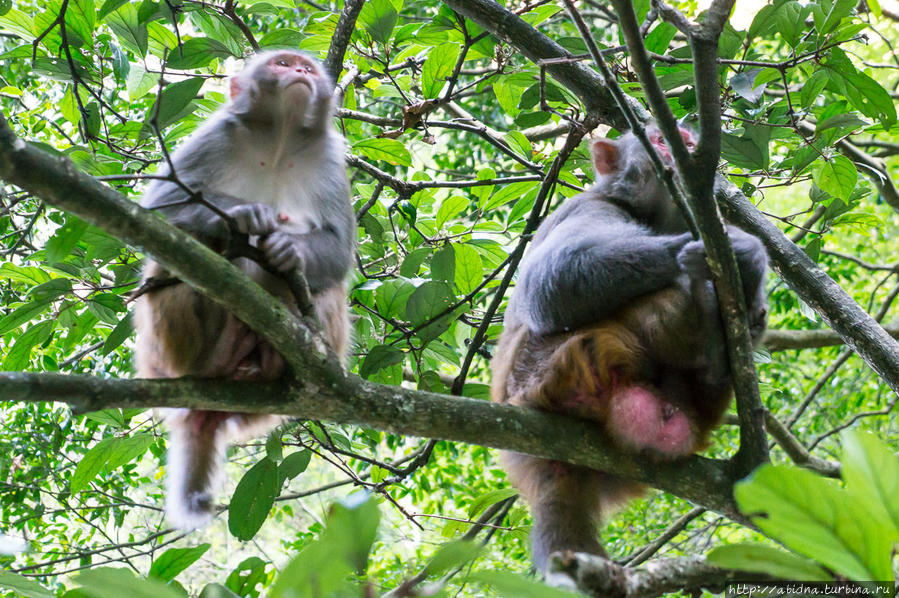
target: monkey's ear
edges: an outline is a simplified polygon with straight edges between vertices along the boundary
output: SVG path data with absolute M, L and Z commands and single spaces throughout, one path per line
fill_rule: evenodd
M 591 149 L 593 164 L 597 174 L 606 175 L 618 170 L 618 162 L 619 154 L 616 141 L 609 139 L 600 139 L 593 142 Z
M 229 79 L 230 89 L 230 96 L 232 100 L 236 98 L 240 94 L 242 90 L 242 86 L 239 78 L 235 76 Z

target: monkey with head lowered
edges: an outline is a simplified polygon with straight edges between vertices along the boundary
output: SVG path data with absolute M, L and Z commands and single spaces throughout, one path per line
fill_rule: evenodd
M 238 233 L 264 254 L 268 269 L 244 257 L 232 261 L 248 276 L 296 311 L 294 298 L 279 274 L 299 268 L 305 276 L 325 338 L 337 355 L 345 355 L 349 330 L 345 282 L 354 251 L 355 223 L 344 164 L 344 140 L 331 123 L 334 85 L 319 62 L 300 52 L 274 51 L 256 55 L 230 83 L 230 102 L 216 112 L 171 156 L 175 176 L 184 186 L 159 178 L 148 187 L 141 205 L 155 210 L 217 251 L 227 248 L 230 238 Z M 149 291 L 138 299 L 135 318 L 137 375 L 145 378 L 212 377 L 257 381 L 278 379 L 286 369 L 282 356 L 227 310 L 181 283 Z M 214 493 L 228 442 L 268 431 L 283 419 L 278 416 L 167 408 L 164 413 L 169 428 L 167 516 L 174 525 L 187 529 L 202 525 L 211 517 Z M 168 276 L 160 265 L 149 260 L 144 269 L 144 278 Z M 200 192 L 204 204 L 191 195 Z
M 702 241 L 692 239 L 682 215 L 653 168 L 646 150 L 631 132 L 616 139 L 594 140 L 591 150 L 598 181 L 590 190 L 568 200 L 542 223 L 524 260 L 505 317 L 504 329 L 494 355 L 492 397 L 494 401 L 560 412 L 595 421 L 613 443 L 622 449 L 661 459 L 675 459 L 703 448 L 729 403 L 732 389 L 724 335 Z M 642 486 L 607 473 L 560 462 L 507 452 L 501 456 L 512 480 L 532 507 L 532 554 L 537 569 L 545 574 L 550 553 L 566 550 L 606 556 L 598 538 L 598 521 L 613 505 L 640 494 Z M 767 257 L 760 240 L 733 226 L 727 228 L 741 274 L 753 342 L 764 332 L 767 311 L 764 284 Z M 649 139 L 667 165 L 674 163 L 660 131 L 653 125 L 646 130 Z M 689 150 L 695 145 L 692 132 L 680 130 Z

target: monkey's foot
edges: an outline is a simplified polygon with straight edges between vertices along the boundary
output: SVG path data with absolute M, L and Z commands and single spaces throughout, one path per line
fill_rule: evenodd
M 650 449 L 671 457 L 683 456 L 691 453 L 693 446 L 692 430 L 687 415 L 675 406 L 659 397 L 648 389 L 638 385 L 619 389 L 611 398 L 609 418 L 609 433 L 628 447 L 639 450 Z

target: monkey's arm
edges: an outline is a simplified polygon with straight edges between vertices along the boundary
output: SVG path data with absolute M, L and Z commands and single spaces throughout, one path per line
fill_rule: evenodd
M 654 235 L 645 227 L 629 219 L 623 211 L 603 201 L 582 198 L 570 201 L 545 222 L 546 230 L 539 232 L 534 246 L 522 265 L 522 271 L 511 309 L 530 329 L 540 334 L 549 334 L 578 328 L 604 319 L 636 298 L 674 284 L 682 272 L 677 260 L 678 251 L 691 239 L 690 234 L 668 235 Z

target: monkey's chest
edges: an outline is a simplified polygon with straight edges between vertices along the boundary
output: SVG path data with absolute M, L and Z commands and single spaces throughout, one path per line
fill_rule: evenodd
M 243 164 L 244 176 L 240 176 L 240 168 L 235 169 L 220 181 L 215 190 L 250 203 L 261 203 L 271 206 L 280 213 L 288 215 L 290 231 L 299 234 L 306 233 L 322 225 L 322 220 L 316 200 L 316 191 L 311 179 L 305 175 L 305 169 L 299 167 L 280 169 L 268 169 L 264 165 L 252 169 Z

